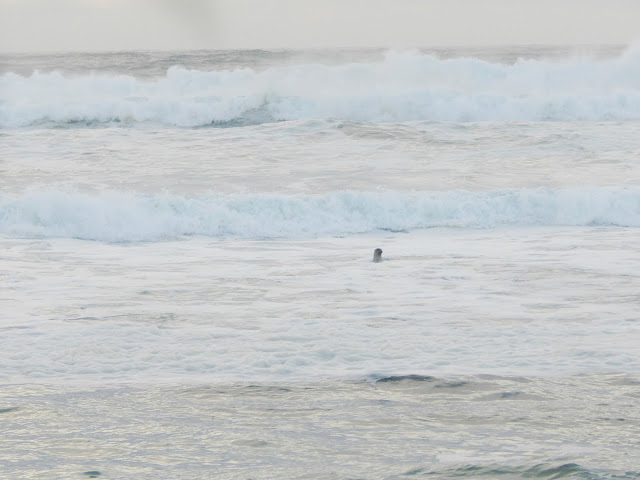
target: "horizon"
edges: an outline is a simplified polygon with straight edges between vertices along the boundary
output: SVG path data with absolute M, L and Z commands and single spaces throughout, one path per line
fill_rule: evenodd
M 31 56 L 105 54 L 148 53 L 162 53 L 213 52 L 248 52 L 252 51 L 275 52 L 311 52 L 352 51 L 357 52 L 372 51 L 406 53 L 410 52 L 427 53 L 434 51 L 477 50 L 484 52 L 507 49 L 532 49 L 536 48 L 554 50 L 565 49 L 576 55 L 588 54 L 598 49 L 618 49 L 623 53 L 640 47 L 640 41 L 631 43 L 552 44 L 521 43 L 476 45 L 472 44 L 428 45 L 408 47 L 362 46 L 298 47 L 293 47 L 219 48 L 214 47 L 202 48 L 165 48 L 143 49 L 132 48 L 114 49 L 70 50 L 7 51 L 0 50 L 0 56 Z

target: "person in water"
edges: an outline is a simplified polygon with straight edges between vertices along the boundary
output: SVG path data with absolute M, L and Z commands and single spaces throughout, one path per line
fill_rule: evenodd
M 382 249 L 378 248 L 377 247 L 374 251 L 373 256 L 373 262 L 381 262 L 382 260 L 382 253 L 383 253 Z

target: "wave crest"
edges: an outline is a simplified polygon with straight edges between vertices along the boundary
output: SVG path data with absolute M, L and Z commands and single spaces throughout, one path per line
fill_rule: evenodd
M 451 191 L 445 192 L 386 192 L 382 193 L 349 191 L 328 193 L 323 195 L 283 195 L 275 194 L 229 195 L 215 194 L 184 196 L 165 194 L 138 194 L 111 192 L 94 195 L 56 191 L 24 194 L 19 196 L 0 194 L 0 234 L 27 237 L 61 237 L 108 241 L 157 241 L 173 239 L 186 235 L 199 235 L 217 237 L 266 238 L 309 237 L 363 233 L 381 230 L 409 231 L 434 227 L 486 228 L 502 225 L 612 225 L 640 227 L 640 188 L 594 187 L 558 190 L 540 189 L 509 189 L 486 192 Z
M 596 60 L 585 58 L 554 62 L 538 60 L 520 60 L 510 66 L 471 58 L 443 59 L 414 52 L 389 54 L 380 62 L 328 66 L 313 64 L 273 67 L 260 72 L 245 68 L 227 71 L 202 71 L 171 67 L 163 78 L 147 80 L 125 75 L 90 74 L 79 76 L 64 76 L 58 72 L 33 74 L 27 78 L 10 72 L 0 77 L 0 126 L 19 127 L 42 123 L 149 122 L 188 127 L 227 123 L 238 124 L 317 118 L 332 118 L 377 122 L 423 121 L 556 120 L 640 120 L 640 49 L 634 49 L 616 59 Z

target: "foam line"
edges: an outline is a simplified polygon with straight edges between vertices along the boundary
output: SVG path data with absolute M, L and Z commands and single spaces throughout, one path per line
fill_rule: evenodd
M 21 195 L 0 194 L 0 233 L 19 237 L 60 237 L 110 241 L 162 241 L 188 235 L 219 237 L 264 238 L 313 237 L 351 234 L 386 230 L 409 231 L 434 227 L 488 228 L 503 225 L 533 225 L 544 226 L 567 225 L 612 225 L 640 227 L 640 187 L 593 187 L 556 190 L 546 189 L 507 189 L 484 192 L 453 191 L 433 192 L 367 192 L 349 191 L 333 192 L 321 195 L 303 194 L 292 195 L 272 194 L 231 195 L 207 194 L 186 196 L 167 194 L 138 194 L 108 191 L 98 195 L 56 191 L 25 193 Z
M 576 120 L 603 121 L 640 119 L 640 49 L 632 49 L 617 59 L 601 60 L 579 58 L 560 61 L 522 60 L 510 65 L 494 63 L 472 58 L 443 59 L 414 52 L 390 53 L 380 62 L 334 65 L 304 64 L 275 67 L 260 71 L 245 68 L 227 71 L 197 71 L 175 66 L 168 69 L 164 77 L 148 80 L 125 75 L 91 74 L 65 76 L 58 72 L 37 73 L 24 77 L 11 72 L 0 76 L 0 127 L 20 127 L 38 124 L 72 124 L 116 122 L 148 122 L 187 127 L 226 123 L 239 124 L 318 118 L 331 118 L 375 122 L 432 121 L 517 121 Z

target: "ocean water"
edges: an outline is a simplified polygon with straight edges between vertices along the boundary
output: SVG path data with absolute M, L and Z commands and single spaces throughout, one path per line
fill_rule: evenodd
M 402 479 L 640 479 L 640 49 L 617 47 L 505 47 L 488 49 L 144 52 L 0 55 L 0 479 Z M 371 262 L 374 248 L 383 248 L 383 262 Z

